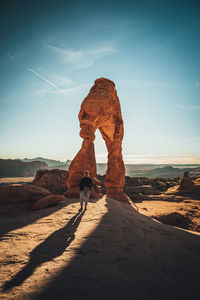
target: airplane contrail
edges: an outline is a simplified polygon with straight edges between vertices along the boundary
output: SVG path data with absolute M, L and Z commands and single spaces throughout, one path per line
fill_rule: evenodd
M 42 79 L 48 83 L 52 86 L 56 88 L 58 91 L 62 93 L 66 96 L 67 96 L 63 90 L 58 87 L 53 83 L 46 78 L 39 74 L 39 73 L 28 67 L 25 68 L 34 74 L 38 77 Z
M 16 58 L 11 55 L 7 53 L 5 54 L 10 58 L 14 60 Z
M 39 74 L 39 73 L 35 71 L 31 68 L 24 66 L 26 69 L 41 79 L 48 83 L 55 88 L 60 92 L 66 96 L 67 96 L 69 95 L 65 94 L 65 92 L 53 83 L 43 76 Z M 8 53 L 4 54 L 6 55 L 10 58 L 14 60 L 16 60 L 14 59 L 16 58 Z

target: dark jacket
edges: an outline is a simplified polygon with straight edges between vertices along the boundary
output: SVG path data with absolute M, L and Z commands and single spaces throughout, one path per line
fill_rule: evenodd
M 89 187 L 91 191 L 91 188 L 93 185 L 92 179 L 89 177 L 82 177 L 80 183 L 80 191 L 84 190 L 84 187 Z

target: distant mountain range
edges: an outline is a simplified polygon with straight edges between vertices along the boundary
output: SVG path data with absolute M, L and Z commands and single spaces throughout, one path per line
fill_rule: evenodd
M 21 159 L 21 161 L 26 162 L 41 161 L 46 163 L 49 168 L 54 168 L 58 167 L 59 168 L 61 166 L 69 166 L 69 165 L 71 161 L 69 160 L 65 161 L 67 162 L 61 162 L 60 160 L 46 159 L 48 158 L 38 157 L 36 158 L 31 159 L 27 158 Z
M 9 159 L 5 160 L 4 159 L 0 159 L 0 177 L 28 177 L 35 176 L 37 170 L 39 169 L 48 168 L 48 166 L 45 162 L 41 161 L 38 161 L 24 162 L 20 160 L 13 160 Z
M 35 176 L 36 171 L 42 168 L 55 169 L 68 170 L 71 161 L 67 160 L 66 162 L 62 162 L 58 160 L 48 159 L 40 157 L 31 159 L 25 158 L 21 160 L 17 159 L 15 160 L 7 159 L 9 160 L 0 159 L 0 177 L 28 177 Z M 177 165 L 168 165 L 162 164 L 158 165 L 150 164 L 125 164 L 126 171 L 126 175 L 133 177 L 143 177 L 154 178 L 158 177 L 169 178 L 181 177 L 186 170 L 192 176 L 200 177 L 200 164 L 190 165 L 191 164 Z M 97 174 L 103 175 L 106 173 L 107 165 L 106 163 L 97 163 Z
M 175 168 L 171 166 L 167 166 L 163 167 L 159 167 L 151 170 L 144 171 L 143 174 L 144 177 L 152 178 L 157 177 L 162 177 L 166 178 L 173 177 L 181 177 L 185 171 L 185 169 Z
M 166 178 L 181 177 L 185 171 L 188 171 L 191 176 L 200 176 L 200 164 L 191 165 L 187 164 L 183 165 L 167 165 L 163 164 L 159 165 L 149 164 L 125 164 L 126 174 L 127 176 L 134 177 L 145 177 L 152 178 L 161 177 Z M 102 175 L 106 174 L 107 164 L 101 163 L 102 164 L 97 164 L 97 173 L 101 175 Z

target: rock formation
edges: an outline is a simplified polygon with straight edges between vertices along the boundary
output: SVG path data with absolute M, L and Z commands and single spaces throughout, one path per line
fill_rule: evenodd
M 51 194 L 48 190 L 44 189 L 44 188 L 32 185 L 26 184 L 27 185 L 19 186 L 11 186 L 1 187 L 0 190 L 0 204 L 15 204 L 24 202 L 31 203 L 38 200 Z
M 125 179 L 125 169 L 122 154 L 123 125 L 120 105 L 116 90 L 115 89 L 115 84 L 110 80 L 103 78 L 99 78 L 95 82 L 88 95 L 81 104 L 81 108 L 79 113 L 80 129 L 80 135 L 83 139 L 82 145 L 81 149 L 71 163 L 69 170 L 69 176 L 67 182 L 68 191 L 66 196 L 73 197 L 79 197 L 79 183 L 83 171 L 89 170 L 90 174 L 90 177 L 97 177 L 96 168 L 96 162 L 94 148 L 95 132 L 98 128 L 106 144 L 108 152 L 108 166 L 105 178 L 104 184 L 106 188 L 107 196 L 116 199 L 123 201 L 127 200 L 127 195 L 123 192 L 123 188 Z M 93 188 L 91 195 L 93 197 L 99 197 L 100 195 L 97 189 Z
M 180 183 L 180 188 L 191 188 L 195 185 L 194 184 L 192 180 L 189 176 L 188 172 L 186 170 L 186 173 L 185 171 L 182 179 Z
M 62 193 L 66 192 L 66 182 L 68 175 L 68 171 L 56 169 L 52 169 L 54 170 L 38 170 L 34 179 L 32 183 L 34 185 L 44 188 L 48 190 L 53 194 L 64 194 Z
M 45 188 L 29 184 L 25 184 L 27 185 L 17 186 L 11 186 L 1 187 L 0 190 L 0 204 L 10 204 L 14 205 L 14 204 L 18 205 L 23 203 L 25 207 L 29 206 L 27 207 L 34 209 L 34 210 L 44 208 L 65 200 L 67 199 L 62 195 L 53 195 L 46 189 Z
M 48 207 L 57 203 L 61 201 L 65 201 L 67 199 L 62 195 L 50 195 L 45 197 L 44 197 L 38 200 L 32 204 L 32 209 L 36 210 L 39 209 Z

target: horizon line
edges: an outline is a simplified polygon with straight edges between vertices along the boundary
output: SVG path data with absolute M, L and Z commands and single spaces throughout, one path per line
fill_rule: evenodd
M 182 161 L 178 161 L 168 160 L 168 161 L 160 159 L 152 159 L 154 160 L 148 159 L 150 160 L 144 159 L 138 159 L 128 160 L 124 159 L 124 164 L 127 165 L 200 165 L 200 160 L 194 160 L 188 161 L 190 160 Z M 64 160 L 63 159 L 55 158 L 51 158 L 40 156 L 31 157 L 31 158 L 26 156 L 26 157 L 21 158 L 19 157 L 0 157 L 0 159 L 5 160 L 21 160 L 28 159 L 32 160 L 38 158 L 44 159 L 57 161 L 64 164 L 69 160 L 71 162 L 73 159 L 68 158 Z M 96 160 L 96 163 L 99 164 L 107 164 L 107 160 Z

